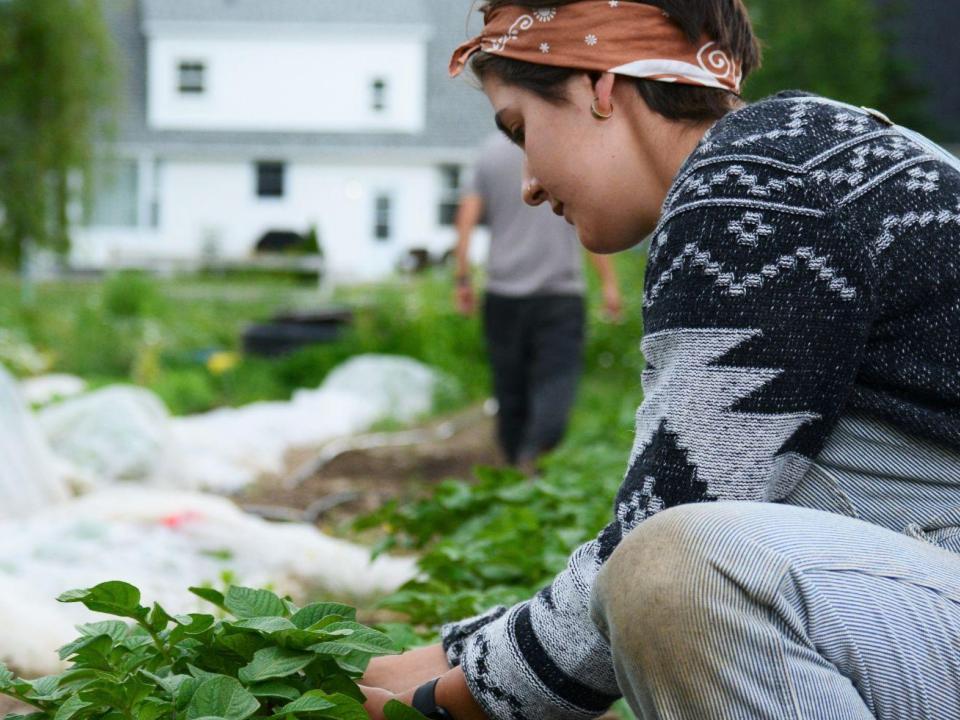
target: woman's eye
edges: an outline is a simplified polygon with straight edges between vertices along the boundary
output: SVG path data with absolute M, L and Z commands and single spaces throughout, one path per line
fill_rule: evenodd
M 521 128 L 517 128 L 511 131 L 511 140 L 517 145 L 521 147 L 523 146 L 525 138 L 524 130 Z

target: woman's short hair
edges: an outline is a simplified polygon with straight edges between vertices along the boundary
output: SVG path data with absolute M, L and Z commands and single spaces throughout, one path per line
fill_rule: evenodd
M 760 65 L 761 51 L 743 0 L 625 0 L 654 6 L 664 10 L 695 44 L 704 33 L 741 64 L 744 79 Z M 671 120 L 698 122 L 720 119 L 737 105 L 737 97 L 721 89 L 667 83 L 635 78 L 638 93 L 652 110 Z M 491 74 L 506 83 L 524 88 L 550 101 L 561 101 L 564 97 L 564 87 L 569 78 L 580 71 L 531 63 L 481 52 L 473 56 L 471 67 L 480 80 Z M 513 5 L 534 9 L 570 4 L 578 0 L 485 0 L 482 9 Z

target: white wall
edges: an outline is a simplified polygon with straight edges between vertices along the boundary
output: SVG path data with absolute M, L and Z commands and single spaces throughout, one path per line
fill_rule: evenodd
M 402 27 L 387 36 L 372 29 L 350 29 L 327 26 L 263 29 L 225 29 L 214 26 L 191 31 L 152 29 L 148 38 L 148 124 L 155 129 L 253 130 L 258 131 L 421 132 L 425 124 L 426 62 L 426 35 L 421 31 L 405 31 Z M 179 64 L 198 60 L 205 65 L 205 91 L 201 94 L 179 92 Z M 371 83 L 377 78 L 387 81 L 386 108 L 378 113 L 372 109 Z
M 435 166 L 360 166 L 325 164 L 287 164 L 284 198 L 258 198 L 256 192 L 256 171 L 254 162 L 231 162 L 168 160 L 160 164 L 156 179 L 160 202 L 158 228 L 80 228 L 75 234 L 72 258 L 75 265 L 97 267 L 163 261 L 199 261 L 214 243 L 221 259 L 241 259 L 250 255 L 257 240 L 268 230 L 306 231 L 311 224 L 317 226 L 330 274 L 341 281 L 379 278 L 393 271 L 399 257 L 412 247 L 425 247 L 438 254 L 454 246 L 454 230 L 438 225 L 441 176 Z M 393 197 L 392 237 L 384 242 L 374 238 L 374 197 L 382 191 Z M 482 232 L 476 242 L 475 253 L 481 258 L 485 244 Z

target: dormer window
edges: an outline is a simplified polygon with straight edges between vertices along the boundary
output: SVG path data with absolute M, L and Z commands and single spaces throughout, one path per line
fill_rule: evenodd
M 382 78 L 376 78 L 371 83 L 371 107 L 373 111 L 378 113 L 383 112 L 387 109 L 387 98 L 388 84 L 386 80 Z
M 201 61 L 190 60 L 192 61 L 180 61 L 178 68 L 178 89 L 181 94 L 201 94 L 205 92 L 205 64 Z

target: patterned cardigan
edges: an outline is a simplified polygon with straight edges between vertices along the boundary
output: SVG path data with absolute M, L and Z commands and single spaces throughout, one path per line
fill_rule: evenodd
M 730 114 L 714 126 L 682 167 L 668 195 L 652 242 L 644 291 L 644 400 L 637 413 L 635 441 L 611 522 L 596 539 L 575 550 L 565 571 L 531 600 L 443 628 L 448 661 L 462 666 L 473 695 L 494 720 L 589 718 L 601 714 L 619 695 L 608 645 L 590 620 L 588 609 L 593 579 L 623 537 L 641 522 L 664 508 L 691 502 L 782 500 L 811 466 L 843 413 L 858 412 L 892 424 L 903 432 L 960 450 L 960 173 L 923 144 L 909 139 L 881 119 L 799 93 L 783 93 Z

